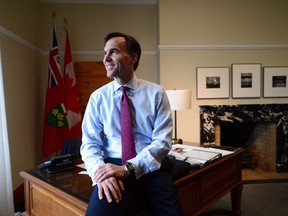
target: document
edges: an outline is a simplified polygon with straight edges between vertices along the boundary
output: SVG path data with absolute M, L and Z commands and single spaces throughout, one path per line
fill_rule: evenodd
M 83 163 L 76 165 L 81 168 L 86 170 L 85 164 Z
M 213 161 L 222 157 L 233 153 L 233 151 L 229 151 L 220 149 L 212 148 L 200 147 L 185 145 L 179 144 L 175 144 L 170 151 L 169 154 L 170 155 L 174 156 L 176 159 L 188 162 L 192 165 L 196 165 L 203 166 L 212 162 Z
M 86 169 L 86 167 L 84 163 L 80 163 L 82 164 L 75 165 L 83 169 L 85 170 L 79 172 L 79 174 L 86 175 L 88 175 L 88 173 Z

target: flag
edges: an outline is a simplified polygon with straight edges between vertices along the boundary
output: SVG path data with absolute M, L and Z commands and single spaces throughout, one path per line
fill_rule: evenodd
M 64 141 L 68 135 L 68 122 L 66 118 L 66 109 L 64 103 L 64 89 L 63 82 L 60 69 L 60 60 L 54 21 L 53 22 L 52 41 L 52 45 L 49 56 L 48 82 L 46 93 L 46 101 L 44 117 L 43 147 L 43 152 L 46 157 L 58 151 L 62 148 Z
M 82 132 L 81 128 L 82 122 L 81 112 L 78 94 L 76 80 L 73 63 L 72 59 L 72 55 L 69 36 L 68 30 L 66 28 L 66 44 L 65 49 L 64 72 L 65 94 L 65 106 L 67 110 L 67 119 L 69 127 L 69 139 L 65 140 L 64 146 L 62 150 L 62 154 L 68 153 L 79 154 L 79 150 L 81 142 Z

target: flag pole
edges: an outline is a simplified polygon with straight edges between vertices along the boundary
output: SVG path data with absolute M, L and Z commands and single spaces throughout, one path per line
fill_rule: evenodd
M 58 154 L 61 149 L 62 149 L 64 141 L 69 137 L 69 133 L 68 122 L 66 115 L 64 88 L 63 79 L 62 79 L 60 62 L 59 51 L 55 28 L 55 18 L 57 12 L 53 11 L 52 16 L 53 25 L 52 34 L 51 46 L 49 54 L 49 58 L 48 77 L 47 81 L 48 83 L 46 91 L 46 97 L 44 119 L 43 144 L 43 152 L 45 157 L 49 156 L 53 154 Z
M 82 143 L 81 139 L 82 137 L 82 132 L 81 128 L 82 122 L 81 109 L 77 90 L 76 79 L 73 63 L 72 57 L 72 53 L 68 31 L 68 20 L 64 17 L 64 26 L 66 33 L 66 39 L 64 59 L 64 74 L 65 96 L 65 106 L 67 110 L 67 118 L 69 129 L 69 138 L 66 139 L 63 146 L 62 151 L 63 154 L 75 154 L 80 158 L 80 154 L 79 150 Z

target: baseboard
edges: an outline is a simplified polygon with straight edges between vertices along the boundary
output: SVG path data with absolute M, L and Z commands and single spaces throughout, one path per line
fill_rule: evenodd
M 260 179 L 258 180 L 243 180 L 243 184 L 252 184 L 267 183 L 288 183 L 288 179 Z

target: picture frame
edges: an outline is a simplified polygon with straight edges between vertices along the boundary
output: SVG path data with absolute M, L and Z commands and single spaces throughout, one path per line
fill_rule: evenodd
M 253 63 L 249 64 L 232 64 L 232 98 L 260 98 L 261 96 L 261 64 L 255 63 L 256 64 Z
M 263 81 L 264 83 L 264 93 L 263 93 L 265 98 L 270 97 L 288 97 L 288 67 L 284 66 L 282 67 L 278 66 L 280 67 L 264 67 L 264 73 L 263 71 L 264 77 Z
M 229 92 L 230 84 L 229 80 L 230 78 L 230 68 L 228 67 L 197 67 L 196 69 L 197 83 L 197 99 L 212 99 L 229 98 L 230 96 Z

